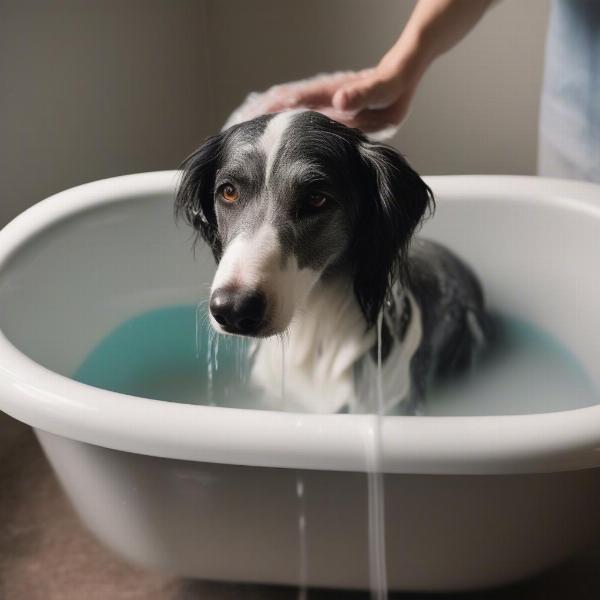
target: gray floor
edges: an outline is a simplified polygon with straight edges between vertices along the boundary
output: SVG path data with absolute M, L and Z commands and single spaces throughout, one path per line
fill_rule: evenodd
M 9 422 L 7 427 L 0 427 L 1 456 L 0 463 L 0 600 L 285 600 L 298 598 L 295 589 L 237 585 L 169 579 L 128 565 L 103 548 L 82 528 L 64 496 L 34 436 L 28 429 L 18 428 Z M 444 596 L 453 600 L 462 598 L 472 600 L 583 600 L 600 598 L 600 544 L 568 564 L 539 578 L 509 588 L 471 595 Z M 329 600 L 339 598 L 366 600 L 366 594 L 310 590 L 309 600 Z M 395 600 L 426 599 L 425 595 L 402 594 L 394 596 Z

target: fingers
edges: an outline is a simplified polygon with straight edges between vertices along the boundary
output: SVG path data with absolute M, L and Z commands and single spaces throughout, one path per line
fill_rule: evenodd
M 357 72 L 344 72 L 322 75 L 306 80 L 277 85 L 266 91 L 261 99 L 264 112 L 276 112 L 284 110 L 303 107 L 308 108 L 314 108 L 322 106 L 331 106 L 333 96 L 340 87 L 358 80 L 365 76 L 366 70 Z

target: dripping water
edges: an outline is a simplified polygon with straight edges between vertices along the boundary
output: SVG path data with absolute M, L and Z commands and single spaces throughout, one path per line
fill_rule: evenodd
M 377 319 L 377 375 L 375 383 L 375 391 L 369 399 L 373 416 L 366 444 L 366 453 L 368 500 L 368 528 L 369 578 L 372 600 L 387 600 L 387 583 L 385 538 L 384 481 L 382 471 L 382 448 L 381 433 L 384 408 L 382 377 L 382 339 L 382 313 Z M 295 474 L 295 493 L 298 512 L 297 528 L 298 538 L 298 600 L 306 600 L 308 596 L 307 526 L 305 481 L 298 469 Z M 207 318 L 202 301 L 197 305 L 195 313 L 195 326 L 196 358 L 201 356 L 202 339 L 207 339 L 207 387 L 208 403 L 215 406 L 215 375 L 219 367 L 219 333 L 209 326 L 207 336 L 202 336 L 202 319 Z M 235 338 L 235 371 L 241 384 L 247 384 L 249 379 L 248 340 L 244 338 Z M 290 410 L 286 396 L 285 381 L 285 339 L 282 335 L 280 339 L 281 359 L 281 378 L 280 383 L 281 405 L 284 411 Z M 354 406 L 352 412 L 358 412 L 359 406 Z
M 285 394 L 285 343 L 283 337 L 280 338 L 281 358 L 281 401 L 285 411 L 288 409 Z
M 208 341 L 207 364 L 207 388 L 208 404 L 213 406 L 216 404 L 215 399 L 214 380 L 216 371 L 218 370 L 218 361 L 219 343 L 220 335 L 211 326 L 208 331 Z
M 299 561 L 299 577 L 298 600 L 307 600 L 308 595 L 307 580 L 307 555 L 306 532 L 306 512 L 305 499 L 304 480 L 298 471 L 296 474 L 296 494 L 298 502 L 298 507 L 299 511 L 298 518 Z
M 235 354 L 236 370 L 236 374 L 239 382 L 245 387 L 249 382 L 249 363 L 248 359 L 249 347 L 249 342 L 247 338 L 240 337 L 236 337 L 236 350 Z
M 308 596 L 307 579 L 307 555 L 306 532 L 307 527 L 305 497 L 305 488 L 304 479 L 297 469 L 295 476 L 295 490 L 297 502 L 298 514 L 298 554 L 299 558 L 298 583 L 298 600 L 307 600 Z M 280 339 L 281 355 L 281 400 L 283 409 L 287 411 L 289 407 L 286 400 L 285 389 L 285 341 L 282 336 Z
M 207 301 L 205 300 L 200 302 L 196 305 L 195 314 L 195 353 L 196 359 L 199 359 L 201 354 L 202 338 L 202 328 L 201 328 L 203 320 L 206 319 L 206 315 L 203 309 Z
M 383 313 L 379 313 L 377 324 L 377 363 L 376 402 L 373 412 L 373 418 L 367 443 L 368 520 L 369 550 L 369 575 L 371 595 L 372 600 L 386 600 L 388 596 L 385 537 L 385 527 L 384 486 L 382 452 L 382 423 L 384 412 L 384 406 L 382 376 L 382 323 Z
M 208 328 L 206 360 L 207 362 L 207 396 L 209 405 L 215 405 L 214 384 L 214 376 L 218 368 L 219 334 L 211 327 Z M 208 318 L 208 313 L 204 310 L 208 301 L 205 300 L 200 302 L 196 305 L 195 316 L 195 342 L 196 358 L 199 359 L 202 353 L 202 338 L 203 340 L 202 329 L 203 321 Z

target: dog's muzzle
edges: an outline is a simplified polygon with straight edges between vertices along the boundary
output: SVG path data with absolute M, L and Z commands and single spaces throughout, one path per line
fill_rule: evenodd
M 262 292 L 257 290 L 239 290 L 220 288 L 213 291 L 210 301 L 210 312 L 217 323 L 222 327 L 225 332 L 240 335 L 256 335 L 264 324 L 267 305 L 266 298 Z

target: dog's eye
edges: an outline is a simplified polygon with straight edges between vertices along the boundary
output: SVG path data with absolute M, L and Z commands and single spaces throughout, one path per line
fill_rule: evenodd
M 318 193 L 311 193 L 308 198 L 308 203 L 310 207 L 315 209 L 322 208 L 327 202 L 327 198 L 325 195 Z
M 228 203 L 232 203 L 236 202 L 239 198 L 239 192 L 233 185 L 229 184 L 224 184 L 220 189 L 220 193 L 224 200 Z

